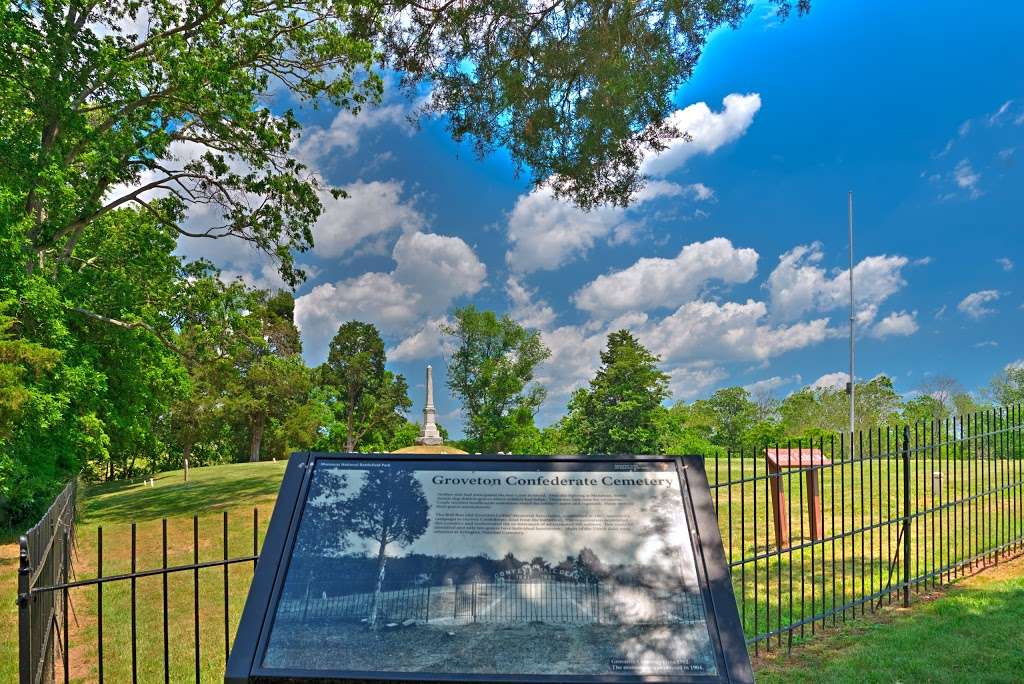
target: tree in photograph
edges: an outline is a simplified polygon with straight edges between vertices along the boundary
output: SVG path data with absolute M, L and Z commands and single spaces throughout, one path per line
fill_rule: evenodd
M 274 114 L 266 104 L 281 89 L 295 102 L 328 103 L 353 115 L 383 95 L 382 68 L 398 73 L 411 91 L 428 82 L 433 94 L 425 108 L 448 116 L 454 139 L 473 138 L 479 153 L 503 146 L 537 184 L 547 183 L 582 206 L 628 202 L 642 184 L 640 165 L 646 153 L 686 134 L 668 121 L 678 87 L 690 77 L 709 34 L 723 25 L 736 26 L 752 8 L 748 0 L 557 2 L 377 2 L 370 0 L 223 3 L 215 0 L 142 0 L 126 3 L 81 3 L 28 0 L 8 6 L 0 21 L 0 159 L 0 186 L 7 187 L 14 221 L 26 237 L 22 266 L 56 276 L 60 265 L 74 260 L 77 239 L 91 222 L 120 207 L 136 206 L 183 235 L 240 238 L 279 260 L 286 283 L 302 280 L 292 255 L 313 245 L 311 228 L 322 209 L 318 178 L 291 155 L 300 127 L 291 110 Z M 771 0 L 783 16 L 791 9 L 790 0 Z M 190 226 L 182 221 L 189 207 L 201 207 Z M 806 12 L 810 0 L 796 0 L 798 11 Z
M 627 330 L 620 330 L 609 334 L 606 349 L 601 352 L 601 365 L 587 388 L 578 389 L 570 399 L 565 429 L 584 454 L 646 454 L 659 453 L 658 416 L 662 403 L 668 396 L 669 376 L 657 368 L 659 358 L 648 350 Z
M 411 470 L 401 468 L 367 469 L 364 481 L 357 494 L 346 502 L 344 516 L 348 529 L 361 538 L 377 544 L 376 581 L 368 622 L 371 627 L 376 627 L 379 613 L 379 604 L 385 573 L 387 547 L 392 544 L 407 546 L 411 544 L 426 532 L 429 522 L 429 506 L 421 485 Z
M 393 432 L 401 428 L 406 419 L 401 415 L 412 406 L 406 382 L 402 375 L 394 374 L 385 369 L 386 360 L 383 340 L 374 324 L 350 321 L 341 325 L 330 344 L 327 362 L 320 368 L 320 382 L 329 393 L 329 404 L 333 413 L 340 419 L 335 424 L 340 427 L 344 438 L 344 449 L 350 452 L 356 450 L 364 437 L 373 432 Z
M 543 345 L 539 332 L 526 329 L 506 315 L 499 318 L 493 311 L 481 311 L 471 305 L 454 311 L 452 325 L 441 326 L 443 334 L 454 338 L 456 349 L 449 363 L 447 384 L 451 391 L 461 399 L 465 415 L 465 442 L 470 451 L 509 451 L 519 435 L 533 426 L 533 418 L 545 397 L 545 390 L 538 385 L 530 385 L 537 365 L 549 357 L 551 352 Z

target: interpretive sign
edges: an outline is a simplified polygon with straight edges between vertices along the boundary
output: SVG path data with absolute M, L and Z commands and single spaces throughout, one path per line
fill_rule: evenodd
M 418 455 L 297 454 L 290 461 L 228 665 L 226 682 L 314 679 L 318 681 L 615 681 L 682 682 L 753 681 L 701 458 L 467 457 L 457 460 Z

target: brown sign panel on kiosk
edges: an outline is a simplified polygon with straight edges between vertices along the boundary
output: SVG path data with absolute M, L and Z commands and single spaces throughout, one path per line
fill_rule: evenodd
M 748 682 L 752 675 L 703 465 L 699 457 L 478 457 L 456 460 L 420 455 L 296 454 L 289 464 L 228 664 L 226 682 L 322 681 L 653 682 Z

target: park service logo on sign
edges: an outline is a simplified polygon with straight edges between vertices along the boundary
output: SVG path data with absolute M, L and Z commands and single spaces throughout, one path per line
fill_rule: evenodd
M 262 678 L 275 675 L 376 679 L 529 681 L 533 680 L 724 681 L 749 678 L 745 652 L 737 659 L 734 639 L 724 644 L 696 528 L 698 522 L 687 496 L 687 468 L 672 459 L 518 459 L 506 457 L 453 461 L 419 458 L 307 456 L 299 470 L 302 505 L 293 508 L 289 552 L 280 554 L 272 601 L 249 601 L 266 605 L 249 672 Z M 248 603 L 238 639 L 242 640 L 251 611 Z M 259 570 L 272 555 L 266 545 Z

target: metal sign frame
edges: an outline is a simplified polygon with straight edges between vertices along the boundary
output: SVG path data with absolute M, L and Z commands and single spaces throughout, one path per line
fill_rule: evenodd
M 476 455 L 459 458 L 450 455 L 299 452 L 290 456 L 226 669 L 225 684 L 313 681 L 320 682 L 481 682 L 521 683 L 588 682 L 612 683 L 655 682 L 672 683 L 695 682 L 754 682 L 751 666 L 702 457 L 698 456 L 556 456 Z M 652 462 L 676 464 L 685 513 L 694 533 L 694 556 L 716 659 L 718 674 L 668 675 L 636 674 L 569 675 L 378 672 L 264 668 L 261 663 L 271 631 L 315 465 L 322 460 L 386 461 L 467 465 L 467 461 L 518 464 L 560 464 L 635 463 Z

